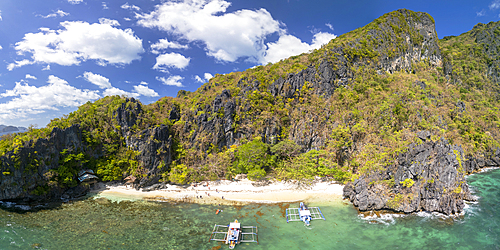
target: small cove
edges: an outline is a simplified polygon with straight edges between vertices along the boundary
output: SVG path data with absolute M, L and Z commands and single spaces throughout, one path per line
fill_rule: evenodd
M 108 196 L 109 200 L 92 197 L 82 200 L 64 204 L 57 209 L 43 210 L 37 212 L 15 213 L 4 209 L 0 209 L 0 249 L 197 249 L 227 249 L 226 245 L 207 241 L 214 224 L 226 224 L 237 218 L 243 225 L 254 225 L 258 227 L 260 244 L 246 243 L 238 245 L 235 249 L 433 249 L 499 249 L 500 242 L 500 170 L 497 169 L 467 177 L 468 181 L 475 195 L 479 197 L 478 202 L 468 203 L 464 215 L 453 217 L 445 217 L 437 214 L 425 213 L 410 215 L 387 215 L 367 217 L 360 216 L 352 205 L 338 198 L 326 200 L 308 200 L 307 205 L 320 207 L 327 221 L 314 220 L 308 228 L 299 222 L 285 223 L 284 210 L 287 206 L 296 207 L 299 203 L 255 204 L 240 206 L 223 206 L 183 203 L 175 204 L 164 202 L 154 202 Z M 222 213 L 214 215 L 217 208 L 223 209 Z

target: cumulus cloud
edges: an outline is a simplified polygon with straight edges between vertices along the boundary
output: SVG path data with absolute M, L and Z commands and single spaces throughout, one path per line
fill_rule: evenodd
M 102 89 L 105 89 L 112 88 L 112 86 L 110 82 L 109 83 L 109 79 L 101 75 L 92 73 L 93 72 L 84 72 L 83 77 L 85 80 L 97 86 Z
M 116 20 L 109 19 L 105 18 L 99 18 L 99 23 L 102 24 L 108 25 L 111 26 L 120 26 L 120 23 Z
M 152 89 L 148 88 L 146 82 L 141 82 L 141 84 L 134 87 L 134 92 L 128 92 L 119 88 L 113 87 L 109 79 L 101 75 L 90 72 L 84 72 L 83 77 L 85 80 L 97 86 L 102 89 L 104 89 L 103 94 L 105 96 L 113 96 L 115 95 L 133 97 L 138 97 L 141 95 L 151 97 L 155 97 L 159 95 Z
M 36 77 L 29 74 L 26 74 L 25 78 L 28 79 L 32 79 L 36 80 L 37 78 Z
M 180 54 L 176 53 L 167 53 L 169 54 L 165 54 L 159 55 L 156 59 L 156 64 L 152 68 L 163 72 L 167 72 L 167 68 L 171 68 L 174 67 L 179 69 L 183 69 L 188 66 L 189 62 L 190 62 L 190 58 L 187 58 Z
M 292 55 L 299 54 L 318 47 L 316 43 L 310 44 L 304 43 L 298 38 L 287 33 L 280 22 L 273 19 L 270 13 L 264 9 L 252 10 L 244 9 L 228 13 L 229 2 L 222 0 L 182 0 L 178 1 L 165 2 L 159 5 L 151 13 L 135 14 L 139 25 L 150 28 L 156 28 L 166 32 L 183 41 L 192 42 L 202 42 L 208 55 L 221 62 L 234 62 L 240 58 L 244 58 L 249 61 L 264 64 L 270 61 L 276 61 Z M 173 43 L 166 40 L 151 45 L 153 53 L 159 53 L 158 49 L 173 48 Z M 315 39 L 319 41 L 327 37 L 332 38 L 336 36 L 329 33 L 319 33 Z M 279 38 L 275 43 L 266 43 L 266 39 L 272 34 L 278 34 Z M 294 45 L 291 47 L 277 47 L 285 44 Z M 332 29 L 331 23 L 326 25 Z
M 489 6 L 489 7 L 491 10 L 495 10 L 500 8 L 500 0 L 496 0 L 492 2 Z
M 329 43 L 332 39 L 336 38 L 336 35 L 329 33 L 323 32 L 319 32 L 314 35 L 313 40 L 311 46 L 312 49 L 317 49 L 321 48 L 322 45 Z
M 106 89 L 105 89 L 103 93 L 103 96 L 114 96 L 116 95 L 121 96 L 138 98 L 140 95 L 139 93 L 135 93 L 126 91 L 115 87 L 111 87 Z
M 0 50 L 3 49 L 2 46 L 0 46 Z
M 212 77 L 213 79 L 213 75 L 209 73 L 205 73 L 204 75 L 204 79 L 203 80 L 200 76 L 196 75 L 195 78 L 195 80 L 201 83 L 208 82 Z
M 157 80 L 161 82 L 165 85 L 172 86 L 183 87 L 183 86 L 182 82 L 181 82 L 184 78 L 178 75 L 174 75 L 176 76 L 171 76 L 167 78 L 163 77 L 156 77 Z
M 200 76 L 196 75 L 194 76 L 196 77 L 194 77 L 197 82 L 204 83 L 204 81 Z
M 71 4 L 79 4 L 83 2 L 83 0 L 69 0 L 67 1 Z
M 138 22 L 139 25 L 150 28 L 157 28 L 175 35 L 190 42 L 199 41 L 203 42 L 206 46 L 207 54 L 221 61 L 232 62 L 236 61 L 239 57 L 247 57 L 257 62 L 261 51 L 264 46 L 264 40 L 267 36 L 276 32 L 280 31 L 280 23 L 272 18 L 271 14 L 266 9 L 250 10 L 241 10 L 231 13 L 225 13 L 231 3 L 221 0 L 186 0 L 182 2 L 166 2 L 156 7 L 154 11 L 148 14 L 137 14 Z
M 47 85 L 39 87 L 31 86 L 23 80 L 16 82 L 16 86 L 12 90 L 8 90 L 4 93 L 0 94 L 0 97 L 11 97 L 12 99 L 4 103 L 0 103 L 0 119 L 14 119 L 25 118 L 31 115 L 45 112 L 48 110 L 58 110 L 59 108 L 70 107 L 77 107 L 90 100 L 96 99 L 100 97 L 96 91 L 78 89 L 69 85 L 67 81 L 52 75 L 48 77 Z
M 136 93 L 133 93 L 122 90 L 115 87 L 111 87 L 111 88 L 105 90 L 103 93 L 104 96 L 113 96 L 118 95 L 118 96 L 135 97 L 133 98 L 139 97 L 140 94 Z
M 213 75 L 209 73 L 205 73 L 204 76 L 206 81 L 207 80 L 208 82 L 212 77 L 213 79 Z
M 56 17 L 60 16 L 58 17 L 63 17 L 69 15 L 69 13 L 67 13 L 61 10 L 58 10 L 56 11 L 51 14 L 49 14 L 45 16 L 41 15 L 36 15 L 41 17 L 44 18 L 49 18 Z
M 145 82 L 141 82 L 141 84 L 136 86 L 134 86 L 134 91 L 139 94 L 144 96 L 153 97 L 157 97 L 159 96 L 157 92 L 156 92 L 152 89 L 149 88 Z
M 102 2 L 102 5 L 103 9 L 109 9 L 109 7 L 108 7 L 106 2 Z
M 158 42 L 151 45 L 152 52 L 156 54 L 159 54 L 161 50 L 170 49 L 168 48 L 175 49 L 187 49 L 189 48 L 188 45 L 183 45 L 179 43 L 175 42 L 171 42 L 166 39 L 160 39 Z
M 313 38 L 312 44 L 308 44 L 303 42 L 295 36 L 289 35 L 284 35 L 280 37 L 278 41 L 274 42 L 267 43 L 268 48 L 264 57 L 261 62 L 264 64 L 269 62 L 274 63 L 291 56 L 300 54 L 311 50 L 320 48 L 324 44 L 328 43 L 332 39 L 336 37 L 335 35 L 328 33 L 316 33 Z
M 140 8 L 140 7 L 134 5 L 130 5 L 128 2 L 124 4 L 120 7 L 123 9 L 138 11 L 142 10 Z
M 4 20 L 2 18 L 2 14 L 1 16 L 2 13 L 0 9 L 0 21 Z
M 9 70 L 29 64 L 40 63 L 44 63 L 49 64 L 53 63 L 66 66 L 75 65 L 79 65 L 81 61 L 92 60 L 96 60 L 98 64 L 102 65 L 111 64 L 128 64 L 135 60 L 140 58 L 139 54 L 143 52 L 142 44 L 142 40 L 137 37 L 131 29 L 122 30 L 114 27 L 108 23 L 97 23 L 91 24 L 79 21 L 73 22 L 68 21 L 60 23 L 64 29 L 60 30 L 51 30 L 47 28 L 40 28 L 40 33 L 29 33 L 25 35 L 22 41 L 16 43 L 15 46 L 18 55 L 31 54 L 31 60 L 25 59 L 8 65 Z

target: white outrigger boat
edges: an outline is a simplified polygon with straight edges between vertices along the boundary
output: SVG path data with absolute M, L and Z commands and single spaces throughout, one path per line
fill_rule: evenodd
M 286 211 L 286 215 L 287 223 L 290 221 L 303 221 L 306 225 L 310 225 L 310 220 L 321 219 L 326 220 L 321 211 L 319 207 L 311 207 L 307 208 L 303 202 L 300 202 L 299 208 L 287 208 Z
M 256 226 L 243 226 L 236 220 L 228 225 L 219 225 L 215 224 L 214 228 L 210 237 L 209 241 L 219 241 L 224 242 L 229 245 L 229 249 L 233 249 L 238 244 L 244 242 L 254 242 L 258 243 L 258 230 Z

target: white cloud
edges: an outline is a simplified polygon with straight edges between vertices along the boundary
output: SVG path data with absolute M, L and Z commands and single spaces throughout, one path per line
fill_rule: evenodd
M 494 0 L 489 6 L 489 7 L 491 10 L 495 10 L 500 8 L 500 0 Z
M 56 17 L 60 16 L 58 17 L 63 17 L 69 15 L 69 13 L 67 13 L 61 10 L 56 10 L 58 11 L 51 13 L 53 14 L 49 14 L 45 16 L 41 15 L 36 15 L 41 17 L 44 18 L 49 18 Z
M 134 5 L 130 5 L 128 2 L 124 4 L 120 7 L 123 9 L 126 9 L 130 10 L 139 11 L 141 10 L 140 7 Z
M 156 77 L 157 80 L 161 82 L 165 85 L 172 86 L 183 87 L 183 86 L 182 82 L 181 82 L 184 78 L 178 75 L 174 75 L 176 76 L 171 76 L 168 78 L 160 77 Z
M 265 64 L 269 62 L 274 63 L 291 56 L 296 55 L 307 52 L 311 50 L 320 48 L 323 44 L 327 43 L 332 39 L 336 37 L 335 35 L 328 33 L 318 33 L 314 35 L 313 40 L 311 45 L 303 42 L 295 36 L 289 35 L 284 35 L 280 37 L 278 41 L 274 42 L 267 43 L 268 48 L 264 57 L 262 58 L 261 63 Z
M 19 61 L 15 61 L 15 63 L 12 63 L 8 64 L 7 69 L 10 71 L 14 69 L 14 68 L 21 67 L 25 65 L 29 65 L 34 63 L 26 59 L 23 60 Z
M 166 2 L 156 7 L 154 11 L 148 14 L 135 14 L 138 19 L 138 24 L 145 27 L 156 28 L 170 33 L 190 42 L 199 41 L 203 42 L 206 46 L 207 54 L 221 61 L 233 62 L 242 57 L 248 57 L 250 60 L 257 61 L 261 54 L 261 51 L 264 47 L 264 39 L 269 35 L 280 31 L 280 23 L 272 18 L 271 14 L 266 9 L 250 10 L 240 10 L 230 13 L 224 13 L 231 3 L 221 0 L 186 0 L 182 2 Z
M 115 87 L 113 87 L 106 89 L 103 93 L 104 96 L 116 96 L 114 95 L 122 96 L 133 97 L 137 97 L 140 95 L 137 93 L 133 93 L 122 90 Z
M 99 18 L 99 23 L 102 24 L 108 25 L 111 26 L 120 26 L 120 23 L 116 20 L 109 19 L 105 18 Z
M 79 4 L 83 2 L 83 0 L 69 0 L 67 1 L 71 4 Z
M 484 9 L 478 12 L 476 12 L 476 15 L 480 17 L 483 16 L 487 15 L 486 14 L 486 12 Z
M 317 49 L 321 48 L 322 45 L 329 43 L 332 39 L 336 38 L 336 35 L 329 33 L 324 32 L 320 32 L 316 34 L 315 34 L 313 38 L 313 40 L 311 46 L 312 49 Z
M 159 96 L 158 93 L 146 86 L 147 84 L 144 85 L 142 81 L 141 84 L 141 85 L 134 86 L 134 91 L 139 94 L 145 96 L 151 97 L 155 97 Z
M 29 74 L 26 74 L 25 78 L 28 79 L 32 79 L 36 80 L 37 78 L 36 77 Z
M 109 7 L 108 7 L 106 2 L 102 2 L 102 5 L 103 9 L 109 9 Z
M 101 75 L 90 72 L 84 72 L 83 77 L 85 80 L 97 86 L 102 89 L 105 89 L 102 94 L 105 96 L 113 96 L 115 95 L 133 97 L 138 97 L 141 95 L 151 97 L 155 97 L 159 95 L 152 89 L 148 88 L 146 82 L 141 82 L 141 85 L 134 86 L 134 92 L 128 92 L 112 86 L 108 78 Z
M 47 66 L 43 68 L 42 71 L 46 71 L 50 70 L 50 65 L 45 65 Z
M 208 81 L 212 78 L 213 78 L 213 75 L 209 73 L 205 73 L 204 76 L 205 80 Z
M 156 59 L 156 63 L 153 67 L 153 69 L 160 70 L 158 71 L 166 72 L 168 67 L 174 67 L 176 68 L 183 69 L 189 65 L 190 59 L 191 58 L 187 58 L 180 54 L 176 53 L 167 53 L 169 54 L 165 54 L 159 55 Z
M 51 30 L 47 28 L 40 28 L 40 33 L 29 33 L 25 35 L 22 41 L 16 43 L 15 49 L 18 55 L 31 54 L 32 62 L 26 59 L 9 64 L 8 69 L 11 70 L 14 68 L 29 64 L 40 63 L 54 63 L 65 66 L 76 65 L 83 61 L 90 60 L 96 60 L 98 64 L 102 65 L 111 64 L 127 64 L 135 60 L 140 58 L 139 54 L 143 52 L 142 44 L 142 40 L 135 36 L 131 29 L 127 29 L 123 30 L 115 28 L 108 24 L 97 23 L 91 24 L 84 22 L 71 22 L 67 21 L 60 23 L 64 30 Z
M 97 93 L 97 91 L 81 90 L 69 85 L 68 82 L 55 76 L 51 75 L 48 79 L 49 84 L 41 87 L 31 86 L 22 80 L 20 82 L 16 82 L 16 86 L 12 90 L 8 90 L 4 93 L 0 94 L 0 97 L 13 97 L 10 101 L 4 103 L 0 103 L 0 120 L 25 118 L 31 115 L 45 112 L 48 110 L 57 110 L 63 107 L 77 107 L 90 100 L 96 99 L 100 97 Z
M 3 49 L 2 46 L 0 46 L 0 50 Z
M 324 24 L 331 30 L 334 31 L 334 27 L 329 23 Z
M 204 83 L 204 81 L 200 76 L 196 75 L 195 74 L 195 79 L 197 82 Z
M 105 77 L 98 74 L 95 74 L 91 72 L 84 72 L 83 77 L 85 80 L 97 86 L 102 89 L 105 89 L 112 88 L 112 86 L 108 78 Z
M 2 18 L 2 14 L 1 16 L 2 13 L 0 9 L 0 21 L 4 20 Z
M 160 39 L 158 42 L 151 45 L 152 52 L 156 54 L 159 54 L 161 49 L 162 50 L 171 48 L 174 49 L 187 49 L 189 48 L 188 45 L 183 45 L 176 42 L 171 42 L 166 39 Z
M 213 75 L 209 73 L 205 73 L 204 75 L 204 79 L 203 80 L 200 76 L 196 75 L 195 76 L 195 80 L 201 83 L 208 82 L 212 77 L 213 79 Z
M 156 28 L 167 32 L 180 40 L 190 42 L 203 42 L 207 55 L 223 62 L 233 62 L 240 58 L 245 58 L 249 61 L 263 64 L 278 61 L 283 58 L 302 53 L 318 47 L 318 42 L 324 42 L 326 38 L 334 39 L 335 35 L 328 33 L 317 33 L 312 44 L 304 43 L 298 38 L 287 33 L 285 29 L 280 28 L 283 24 L 273 19 L 270 13 L 265 9 L 251 10 L 245 9 L 227 13 L 230 3 L 223 0 L 180 0 L 167 2 L 157 6 L 154 11 L 144 14 L 135 14 L 139 25 L 150 28 Z M 170 48 L 174 42 L 170 42 L 161 40 L 151 46 L 153 53 L 159 53 L 158 49 Z M 267 37 L 277 33 L 279 37 L 278 41 L 265 44 Z M 293 47 L 284 47 L 280 45 L 290 45 Z M 326 25 L 332 29 L 331 23 Z

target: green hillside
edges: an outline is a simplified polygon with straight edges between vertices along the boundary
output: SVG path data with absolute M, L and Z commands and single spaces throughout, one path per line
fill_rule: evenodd
M 363 177 L 373 177 L 370 184 L 378 183 L 389 190 L 410 186 L 423 180 L 416 178 L 403 184 L 395 180 L 399 155 L 408 151 L 410 144 L 418 145 L 424 142 L 417 134 L 423 131 L 429 132 L 431 142 L 436 142 L 443 138 L 462 149 L 464 155 L 456 154 L 459 162 L 474 159 L 489 159 L 499 147 L 499 89 L 500 23 L 479 24 L 472 30 L 457 37 L 447 37 L 438 41 L 432 17 L 425 13 L 399 10 L 384 15 L 366 26 L 340 36 L 319 49 L 270 64 L 224 75 L 217 75 L 194 92 L 180 91 L 175 99 L 167 97 L 146 106 L 136 100 L 115 96 L 88 103 L 69 115 L 52 121 L 43 129 L 30 128 L 26 133 L 5 136 L 0 142 L 0 181 L 5 185 L 19 184 L 19 197 L 45 195 L 55 188 L 63 189 L 77 185 L 75 174 L 82 168 L 93 168 L 102 181 L 121 180 L 130 175 L 137 177 L 137 185 L 141 187 L 160 182 L 167 182 L 183 184 L 205 180 L 230 179 L 238 174 L 248 174 L 248 179 L 312 180 L 316 177 L 330 177 L 342 183 L 351 183 Z M 81 141 L 58 151 L 41 153 L 37 148 L 55 141 L 54 128 L 63 130 L 78 125 Z M 45 177 L 31 180 L 15 175 L 16 170 L 28 175 L 41 172 Z M 385 177 L 376 177 L 381 173 L 390 173 Z M 399 191 L 391 191 L 394 199 Z M 397 210 L 397 205 L 388 206 Z

